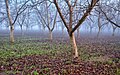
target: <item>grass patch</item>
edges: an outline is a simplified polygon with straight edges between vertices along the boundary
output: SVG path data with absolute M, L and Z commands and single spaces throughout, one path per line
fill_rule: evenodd
M 32 38 L 27 39 L 25 38 L 16 38 L 15 43 L 12 45 L 10 45 L 9 40 L 8 38 L 3 38 L 5 39 L 0 40 L 0 60 L 1 58 L 0 63 L 0 65 L 8 63 L 5 61 L 8 60 L 12 58 L 18 58 L 28 55 L 26 56 L 33 55 L 49 55 L 53 58 L 57 57 L 58 54 L 61 54 L 68 50 L 70 50 L 69 45 L 65 44 L 67 45 L 60 43 L 54 43 L 50 44 L 52 43 L 48 41 L 49 42 L 44 42 L 44 38 L 43 41 L 40 37 L 40 39 L 36 38 L 38 39 Z
M 117 68 L 117 70 L 116 75 L 120 75 L 120 68 Z

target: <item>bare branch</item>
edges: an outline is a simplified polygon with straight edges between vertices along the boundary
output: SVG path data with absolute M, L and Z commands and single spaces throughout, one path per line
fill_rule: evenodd
M 61 11 L 56 0 L 54 0 L 54 3 L 60 16 L 66 28 L 69 29 L 66 21 L 63 16 Z
M 108 21 L 114 25 L 120 28 L 120 25 L 119 25 L 111 20 L 111 19 L 108 18 L 107 14 L 103 11 L 101 7 L 99 7 L 102 12 Z
M 75 24 L 75 26 L 72 30 L 71 34 L 82 24 L 87 17 L 94 7 L 99 0 L 92 0 L 90 7 L 89 5 L 88 8 L 82 17 L 78 22 L 76 26 Z

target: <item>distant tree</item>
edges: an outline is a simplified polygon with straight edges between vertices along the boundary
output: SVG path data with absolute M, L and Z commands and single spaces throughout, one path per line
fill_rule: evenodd
M 5 23 L 7 19 L 6 15 L 6 11 L 5 13 L 4 9 L 5 11 L 4 0 L 0 0 L 0 27 L 1 25 L 0 29 L 1 31 L 1 28 L 5 26 L 5 25 L 4 21 Z
M 120 20 L 119 15 L 120 17 L 120 9 L 119 11 L 120 7 L 120 1 L 119 0 L 117 1 L 118 0 L 114 1 L 110 0 L 111 1 L 107 1 L 103 3 L 101 1 L 98 6 L 99 6 L 99 9 L 102 13 L 107 21 L 113 25 L 120 28 L 120 22 L 117 22 Z M 117 21 L 116 22 L 116 20 L 117 20 Z
M 19 26 L 20 26 L 21 32 L 22 37 L 24 35 L 23 32 L 23 27 L 25 22 L 26 16 L 26 14 L 24 13 L 19 16 L 17 21 Z
M 99 35 L 103 27 L 109 23 L 105 21 L 107 20 L 104 20 L 101 15 L 101 12 L 99 12 L 98 17 L 98 25 L 97 23 L 98 27 L 98 30 L 97 37 L 99 37 Z
M 92 15 L 93 16 L 89 16 L 86 21 L 86 22 L 89 27 L 89 30 L 91 34 L 93 30 L 93 28 L 95 28 L 94 16 Z
M 46 26 L 49 31 L 49 37 L 51 41 L 53 39 L 52 34 L 53 31 L 55 27 L 56 23 L 57 16 L 57 12 L 54 8 L 53 10 L 53 6 L 50 2 L 49 4 L 48 1 L 46 1 L 42 3 L 42 6 L 44 6 L 44 9 L 40 9 L 36 7 L 37 12 L 40 18 L 41 22 L 43 25 L 44 26 Z
M 112 24 L 112 31 L 113 29 L 112 36 L 116 35 L 115 34 L 115 30 L 116 32 L 117 27 Z

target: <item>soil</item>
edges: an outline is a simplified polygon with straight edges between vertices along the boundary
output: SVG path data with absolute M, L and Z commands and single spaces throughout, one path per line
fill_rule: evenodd
M 51 57 L 53 56 L 49 54 L 43 55 L 34 55 L 26 56 L 19 58 L 12 58 L 7 60 L 8 64 L 4 65 L 0 65 L 0 75 L 115 75 L 120 74 L 120 61 L 119 63 L 120 57 L 120 41 L 119 37 L 109 38 L 99 38 L 101 39 L 95 38 L 86 38 L 82 37 L 77 39 L 77 44 L 80 49 L 80 47 L 84 47 L 84 49 L 88 51 L 85 52 L 90 54 L 98 52 L 103 54 L 99 54 L 104 57 L 100 58 L 93 59 L 97 61 L 94 61 L 91 59 L 87 61 L 81 60 L 80 58 L 76 59 L 68 59 L 70 58 L 68 53 L 66 52 L 56 55 L 58 56 Z M 58 43 L 58 42 L 62 43 L 69 44 L 69 40 L 66 38 L 61 40 L 55 37 L 53 43 Z M 29 40 L 27 41 L 38 42 L 51 42 L 48 40 Z M 105 60 L 109 60 L 109 58 L 114 58 L 119 60 L 112 60 L 112 63 L 106 62 L 105 61 Z M 114 49 L 116 50 L 113 50 Z

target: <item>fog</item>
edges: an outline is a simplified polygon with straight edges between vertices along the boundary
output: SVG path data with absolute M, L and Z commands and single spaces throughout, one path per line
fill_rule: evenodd
M 40 29 L 37 25 L 35 26 L 34 26 L 31 28 L 29 28 L 23 27 L 23 35 L 26 36 L 32 36 L 39 37 L 46 36 L 47 39 L 49 32 L 49 31 L 46 27 L 45 29 L 43 28 Z M 92 38 L 97 37 L 98 33 L 98 28 L 94 27 L 94 29 L 93 27 L 91 31 L 89 27 L 82 26 L 79 28 L 79 32 L 78 33 L 76 29 L 75 33 L 76 37 L 79 33 L 79 37 L 89 36 L 90 37 L 94 37 Z M 101 30 L 98 37 L 104 37 L 102 36 L 106 37 L 110 37 L 120 36 L 120 32 L 119 28 L 116 29 L 114 33 L 114 36 L 113 35 L 113 29 L 112 28 L 108 28 L 106 27 L 105 29 L 105 27 L 102 29 Z M 62 29 L 62 27 L 61 26 L 57 26 L 53 31 L 53 37 L 64 37 L 68 36 L 68 33 L 66 28 Z M 9 36 L 10 31 L 9 27 L 5 28 L 7 27 L 1 27 L 0 32 L 0 36 Z M 14 35 L 17 36 L 19 36 L 20 38 L 21 34 L 21 30 L 20 27 L 16 26 L 14 31 Z

